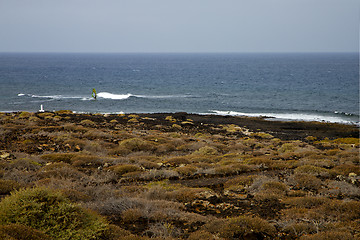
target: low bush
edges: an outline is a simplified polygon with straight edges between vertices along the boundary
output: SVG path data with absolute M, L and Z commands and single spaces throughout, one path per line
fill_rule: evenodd
M 114 153 L 117 154 L 122 155 L 126 155 L 132 152 L 136 152 L 145 151 L 143 152 L 151 151 L 155 150 L 155 144 L 151 142 L 143 140 L 139 138 L 130 138 L 132 139 L 127 139 L 120 142 L 118 147 L 113 150 Z
M 198 149 L 198 150 L 194 152 L 194 154 L 207 155 L 214 155 L 218 153 L 218 151 L 214 148 L 207 146 L 205 146 Z
M 208 232 L 204 230 L 200 230 L 196 231 L 190 234 L 188 240 L 218 240 L 219 238 Z
M 260 187 L 260 191 L 266 192 L 278 195 L 285 195 L 289 190 L 289 186 L 281 182 L 277 181 L 268 181 L 270 182 L 266 182 Z
M 50 236 L 41 231 L 32 228 L 21 224 L 16 224 L 13 223 L 5 225 L 0 225 L 0 238 L 5 240 L 46 240 L 50 239 Z
M 86 120 L 82 120 L 80 123 L 80 125 L 86 126 L 89 127 L 95 127 L 96 125 L 97 124 L 92 121 L 88 119 L 84 119 Z
M 234 164 L 222 166 L 216 166 L 215 168 L 215 172 L 216 174 L 225 175 L 231 175 L 238 174 L 251 171 L 251 170 L 256 169 L 252 166 L 246 165 L 245 164 L 237 163 L 238 164 Z
M 296 147 L 297 146 L 292 143 L 284 143 L 278 150 L 279 154 L 280 153 L 292 152 L 295 151 Z
M 102 163 L 99 157 L 90 155 L 86 155 L 80 154 L 82 155 L 77 155 L 75 156 L 71 159 L 72 163 L 73 166 L 80 167 L 99 167 Z
M 44 188 L 36 188 L 32 189 L 26 189 L 12 193 L 10 196 L 4 198 L 0 203 L 0 224 L 10 224 L 14 223 L 23 225 L 41 231 L 55 239 L 94 239 L 100 237 L 106 229 L 107 223 L 101 217 L 94 213 L 80 207 L 72 203 L 58 192 Z
M 345 231 L 330 231 L 326 232 L 321 232 L 316 234 L 310 235 L 306 235 L 301 237 L 300 240 L 353 240 L 355 239 L 353 235 L 349 232 Z
M 198 168 L 194 166 L 190 165 L 186 166 L 181 166 L 174 169 L 177 172 L 181 175 L 184 176 L 191 176 L 196 173 Z
M 287 225 L 283 230 L 285 232 L 291 237 L 296 239 L 303 235 L 308 234 L 316 233 L 316 227 L 310 222 L 294 222 L 292 223 Z
M 255 179 L 259 177 L 258 175 L 250 175 L 246 176 L 240 176 L 230 180 L 229 179 L 226 183 L 225 181 L 224 188 L 225 190 L 229 190 L 237 192 L 242 192 L 247 190 L 253 183 Z
M 187 159 L 189 158 L 185 157 L 174 157 L 169 159 L 168 159 L 164 161 L 164 163 L 170 165 L 172 167 L 177 167 L 181 165 L 184 165 L 192 163 Z
M 141 168 L 135 165 L 126 164 L 122 164 L 120 165 L 110 166 L 112 167 L 108 168 L 118 175 L 121 176 L 127 173 L 139 171 L 141 170 Z
M 294 174 L 289 177 L 288 179 L 288 183 L 294 187 L 294 189 L 308 190 L 313 191 L 318 191 L 320 188 L 322 184 L 321 180 L 314 176 L 309 174 L 297 173 L 299 174 Z
M 325 213 L 329 219 L 339 219 L 342 221 L 349 221 L 353 220 L 360 219 L 360 202 L 358 201 L 347 201 L 333 200 L 328 203 L 321 206 L 320 212 Z
M 135 222 L 143 216 L 142 211 L 140 209 L 136 208 L 131 208 L 124 211 L 121 216 L 122 220 L 126 223 L 131 223 Z
M 205 225 L 205 230 L 211 233 L 216 233 L 221 237 L 228 239 L 238 239 L 251 238 L 262 239 L 267 238 L 271 239 L 271 238 L 275 237 L 276 230 L 275 227 L 266 221 L 258 217 L 240 216 L 239 217 L 229 218 L 225 220 L 211 222 Z
M 45 166 L 38 171 L 37 170 L 36 176 L 40 178 L 41 179 L 54 177 L 52 178 L 64 178 L 80 180 L 86 176 L 83 172 L 81 172 L 72 166 L 68 164 L 60 162 L 61 163 L 55 163 L 48 165 Z
M 337 166 L 332 169 L 336 174 L 341 175 L 348 176 L 350 172 L 351 173 L 354 173 L 358 175 L 360 175 L 360 167 L 359 165 L 351 164 L 342 164 Z
M 330 171 L 324 168 L 320 167 L 318 167 L 310 165 L 302 165 L 304 166 L 297 167 L 294 171 L 295 174 L 299 173 L 300 174 L 308 174 L 321 177 L 329 177 L 331 173 Z
M 54 162 L 60 162 L 71 163 L 71 161 L 75 155 L 76 154 L 70 153 L 51 153 L 49 154 L 41 155 L 40 158 L 47 161 Z
M 284 203 L 293 206 L 291 207 L 304 208 L 316 208 L 325 204 L 329 203 L 331 200 L 327 198 L 323 197 L 318 197 L 308 196 L 304 196 L 306 197 L 301 197 L 289 198 L 284 200 Z
M 354 185 L 344 181 L 329 181 L 327 184 L 328 189 L 324 189 L 322 192 L 322 193 L 331 197 L 339 197 L 344 196 L 356 198 L 357 196 L 359 199 L 360 195 L 360 188 Z
M 21 184 L 20 184 L 17 182 L 12 180 L 8 180 L 0 179 L 0 195 L 6 195 L 15 190 L 17 190 L 21 188 Z

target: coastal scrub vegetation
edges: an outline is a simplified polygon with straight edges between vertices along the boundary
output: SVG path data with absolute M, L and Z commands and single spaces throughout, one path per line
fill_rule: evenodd
M 145 239 L 317 239 L 360 239 L 360 193 L 359 130 L 358 126 L 324 123 L 291 122 L 287 123 L 266 121 L 261 119 L 195 115 L 183 113 L 165 114 L 105 114 L 76 114 L 64 109 L 64 111 L 37 113 L 24 112 L 0 113 L 0 239 Z

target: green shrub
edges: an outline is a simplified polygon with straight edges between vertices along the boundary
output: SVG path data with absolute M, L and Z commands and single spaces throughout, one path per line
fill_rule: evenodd
M 292 143 L 284 143 L 278 150 L 279 153 L 293 152 L 296 148 L 296 146 Z
M 9 224 L 7 225 L 0 225 L 0 239 L 15 240 L 45 240 L 50 239 L 50 236 L 38 230 L 19 224 Z
M 270 134 L 262 132 L 258 132 L 256 133 L 252 133 L 251 136 L 256 137 L 262 139 L 270 139 L 274 138 L 274 136 Z
M 359 138 L 339 138 L 332 141 L 336 143 L 351 144 L 359 144 Z
M 30 112 L 21 112 L 18 117 L 19 118 L 21 119 L 28 118 L 32 115 Z
M 105 231 L 107 224 L 103 218 L 94 213 L 80 207 L 72 203 L 59 192 L 44 188 L 35 188 L 31 189 L 26 189 L 12 193 L 10 196 L 4 198 L 0 203 L 0 223 L 2 225 L 15 223 L 24 225 L 35 229 L 41 231 L 55 239 L 96 239 Z

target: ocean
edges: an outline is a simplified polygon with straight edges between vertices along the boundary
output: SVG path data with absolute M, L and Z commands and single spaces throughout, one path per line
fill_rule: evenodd
M 155 54 L 125 53 L 121 54 L 21 53 L 0 53 L 0 112 L 27 111 L 38 111 L 41 104 L 46 111 L 63 110 L 85 113 L 140 113 L 183 112 L 203 114 L 209 114 L 249 116 L 264 116 L 277 120 L 296 120 L 336 122 L 359 125 L 359 57 L 357 53 L 303 53 L 285 54 L 261 53 L 207 54 Z M 93 87 L 97 92 L 97 100 L 91 97 Z

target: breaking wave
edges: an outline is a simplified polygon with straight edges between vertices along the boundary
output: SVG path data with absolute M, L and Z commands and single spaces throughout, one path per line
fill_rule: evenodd
M 269 113 L 271 112 L 265 113 L 248 113 L 232 111 L 227 111 L 211 110 L 209 111 L 218 115 L 240 116 L 257 117 L 269 118 L 273 118 L 277 120 L 303 121 L 311 121 L 326 122 L 335 123 L 354 124 L 359 125 L 359 121 L 355 120 L 356 116 L 349 114 L 343 114 L 339 115 L 337 112 L 326 114 L 303 113 Z M 352 119 L 349 119 L 349 116 L 352 116 Z
M 155 99 L 176 98 L 193 98 L 197 96 L 189 95 L 135 95 L 130 93 L 124 94 L 116 94 L 108 92 L 99 92 L 97 95 L 98 99 L 124 100 L 127 99 L 131 97 L 140 98 Z M 93 99 L 92 97 L 82 96 L 77 96 L 55 95 L 41 95 L 29 94 L 19 93 L 18 95 L 19 97 L 23 97 L 40 98 L 53 100 L 68 99 L 94 100 Z

